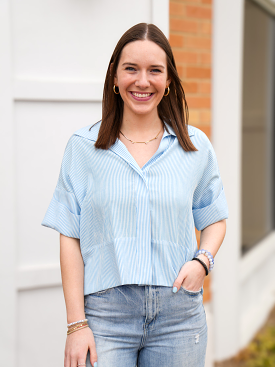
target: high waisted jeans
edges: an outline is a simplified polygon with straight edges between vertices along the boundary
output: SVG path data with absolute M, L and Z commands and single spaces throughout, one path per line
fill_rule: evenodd
M 190 292 L 181 287 L 177 293 L 172 293 L 172 287 L 156 286 L 123 285 L 85 296 L 85 312 L 90 327 L 94 335 L 98 359 L 98 367 L 185 367 L 204 367 L 207 339 L 207 330 L 206 319 L 202 299 L 203 290 L 196 292 Z M 91 366 L 88 353 L 87 362 L 87 367 Z

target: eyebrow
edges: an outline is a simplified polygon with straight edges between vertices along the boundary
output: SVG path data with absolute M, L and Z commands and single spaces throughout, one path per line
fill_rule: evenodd
M 125 62 L 127 63 L 123 63 L 122 66 L 128 65 L 135 66 L 139 66 L 137 64 L 133 63 Z M 166 68 L 162 65 L 150 65 L 150 67 L 156 67 L 164 69 Z

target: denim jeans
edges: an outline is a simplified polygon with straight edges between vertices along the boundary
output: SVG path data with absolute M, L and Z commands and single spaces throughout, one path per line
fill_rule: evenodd
M 85 296 L 85 312 L 90 327 L 94 335 L 98 359 L 98 367 L 158 367 L 162 366 L 179 367 L 203 367 L 205 363 L 205 357 L 207 341 L 207 330 L 206 319 L 202 299 L 202 289 L 198 292 L 193 292 L 186 290 L 182 287 L 174 294 L 171 287 L 139 285 L 122 285 Z M 88 353 L 87 360 L 87 367 L 91 366 Z

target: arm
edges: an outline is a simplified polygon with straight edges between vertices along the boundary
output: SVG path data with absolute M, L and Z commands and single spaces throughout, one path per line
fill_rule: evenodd
M 60 234 L 60 258 L 62 281 L 64 295 L 67 313 L 67 322 L 69 323 L 84 319 L 85 319 L 84 304 L 84 294 L 83 290 L 84 284 L 84 266 L 80 248 L 80 243 L 79 239 L 63 236 L 65 235 Z M 97 360 L 97 356 L 93 334 L 90 328 L 84 328 L 86 329 L 79 330 L 67 336 L 65 351 L 65 358 L 64 367 L 75 367 L 79 363 L 85 363 L 88 349 L 90 349 L 91 362 L 93 366 Z
M 195 261 L 189 261 L 183 265 L 172 287 L 177 287 L 177 289 L 180 289 L 181 285 L 185 288 L 192 291 L 198 291 L 202 286 L 206 275 L 203 266 L 199 262 Z M 225 236 L 226 228 L 226 220 L 224 219 L 208 226 L 201 231 L 200 248 L 201 249 L 209 250 L 214 258 L 222 243 Z M 206 256 L 202 255 L 197 256 L 205 262 L 209 269 L 209 262 Z

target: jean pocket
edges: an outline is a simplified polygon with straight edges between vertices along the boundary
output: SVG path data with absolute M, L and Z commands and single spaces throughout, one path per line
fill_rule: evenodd
M 197 291 L 193 291 L 185 289 L 182 285 L 180 288 L 181 289 L 182 289 L 184 293 L 185 293 L 191 296 L 197 296 L 201 294 L 202 290 L 202 287 L 201 289 Z
M 103 296 L 106 294 L 108 294 L 114 288 L 108 288 L 106 289 L 89 294 L 84 297 L 84 304 L 86 307 L 89 303 L 92 304 L 93 304 L 93 299 Z

